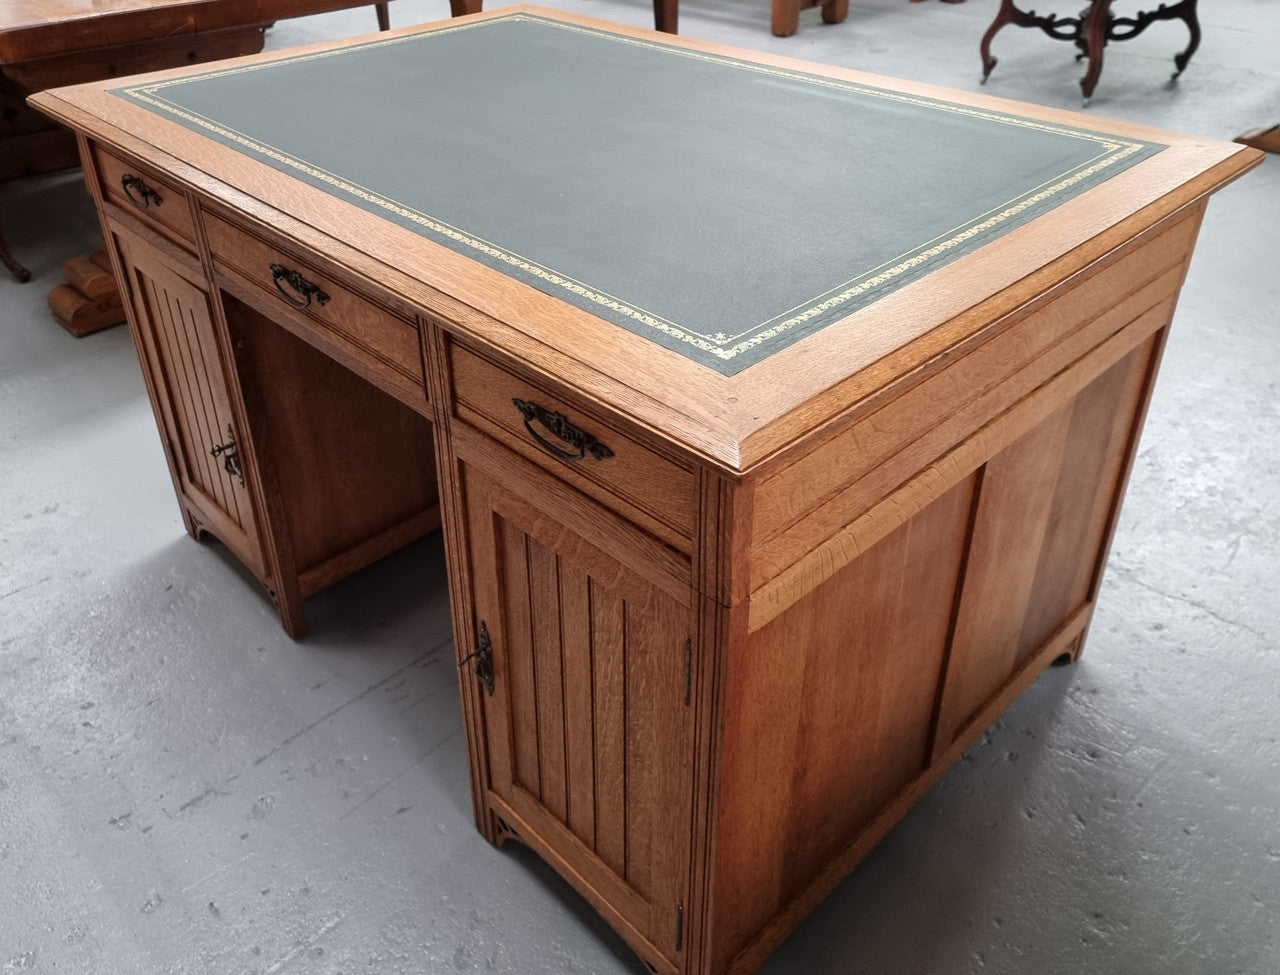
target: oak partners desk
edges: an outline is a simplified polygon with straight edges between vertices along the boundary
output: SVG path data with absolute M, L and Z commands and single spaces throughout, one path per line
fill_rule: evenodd
M 1080 652 L 1165 338 L 1208 195 L 1262 158 L 1247 147 L 831 68 L 524 7 L 354 41 L 35 96 L 38 107 L 78 131 L 187 528 L 222 539 L 262 580 L 291 635 L 303 633 L 305 596 L 443 521 L 476 822 L 491 841 L 523 840 L 559 870 L 657 972 L 752 971 L 1046 664 Z

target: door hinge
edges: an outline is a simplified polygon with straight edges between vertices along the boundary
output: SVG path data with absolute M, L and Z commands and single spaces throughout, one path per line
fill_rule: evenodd
M 675 944 L 675 949 L 678 953 L 683 947 L 684 907 L 680 903 L 677 910 Z
M 494 694 L 495 682 L 492 654 L 492 646 L 486 624 L 482 619 L 480 623 L 477 638 L 477 648 L 459 663 L 459 667 L 465 667 L 467 663 L 474 659 L 474 673 L 476 677 L 485 687 L 489 695 Z
M 692 643 L 691 638 L 687 638 L 684 647 L 684 684 L 683 701 L 686 706 L 690 705 L 691 701 L 692 677 Z

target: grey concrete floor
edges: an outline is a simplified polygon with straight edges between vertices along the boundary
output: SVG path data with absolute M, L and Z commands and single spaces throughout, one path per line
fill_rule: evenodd
M 184 536 L 134 355 L 124 328 L 76 340 L 51 321 L 43 302 L 63 260 L 93 247 L 96 221 L 75 173 L 4 184 L 0 206 L 11 245 L 37 275 L 30 285 L 0 284 L 0 970 L 60 973 L 385 972 L 642 973 L 642 965 L 576 895 L 523 849 L 491 849 L 472 828 L 439 539 L 417 544 L 308 602 L 312 635 L 297 645 L 284 636 L 264 595 L 219 548 Z M 766 963 L 764 973 L 1270 975 L 1280 971 L 1280 744 L 1280 158 L 1273 158 L 1213 200 L 1176 320 L 1086 652 L 1079 665 L 1046 672 Z M 1111 47 L 1091 111 L 1223 138 L 1280 118 L 1280 7 L 1271 0 L 1220 0 L 1203 4 L 1204 44 L 1180 82 L 1168 84 L 1169 57 L 1184 44 L 1182 24 L 1157 24 L 1139 39 Z M 825 27 L 811 10 L 792 39 L 769 35 L 767 0 L 686 0 L 680 16 L 683 33 L 972 90 L 978 84 L 978 42 L 996 4 L 856 0 L 845 24 Z M 998 37 L 991 94 L 1077 108 L 1079 70 L 1067 45 L 1012 27 Z M 271 48 L 372 30 L 371 8 L 280 23 L 268 34 Z M 651 10 L 638 0 L 565 0 L 571 9 L 646 26 Z M 397 0 L 390 9 L 397 25 L 443 17 L 440 0 Z

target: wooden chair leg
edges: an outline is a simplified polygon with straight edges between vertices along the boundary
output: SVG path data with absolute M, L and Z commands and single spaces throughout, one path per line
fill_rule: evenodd
M 390 29 L 389 9 L 387 2 L 380 2 L 375 4 L 375 8 L 379 30 L 386 31 Z
M 24 283 L 31 279 L 31 272 L 17 261 L 9 251 L 4 239 L 2 226 L 0 226 L 0 259 L 19 282 Z

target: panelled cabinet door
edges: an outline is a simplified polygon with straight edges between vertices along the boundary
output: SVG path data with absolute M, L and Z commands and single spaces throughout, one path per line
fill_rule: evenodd
M 128 279 L 125 290 L 133 309 L 140 355 L 150 380 L 156 415 L 166 441 L 178 493 L 200 523 L 196 528 L 209 530 L 256 568 L 260 562 L 253 528 L 254 520 L 242 465 L 244 452 L 239 449 L 239 436 L 217 343 L 209 296 L 190 279 L 195 276 L 154 246 L 128 232 L 116 229 L 114 236 Z
M 579 496 L 559 511 L 551 498 L 523 490 L 519 497 L 473 466 L 464 465 L 468 540 L 473 572 L 477 648 L 493 662 L 463 679 L 492 679 L 492 692 L 482 694 L 490 773 L 489 804 L 505 825 L 549 859 L 601 910 L 612 915 L 635 948 L 652 963 L 655 954 L 675 969 L 682 946 L 690 841 L 692 720 L 687 700 L 692 611 L 689 591 L 652 570 L 632 543 L 655 544 L 648 536 Z M 581 532 L 583 513 L 602 520 Z

